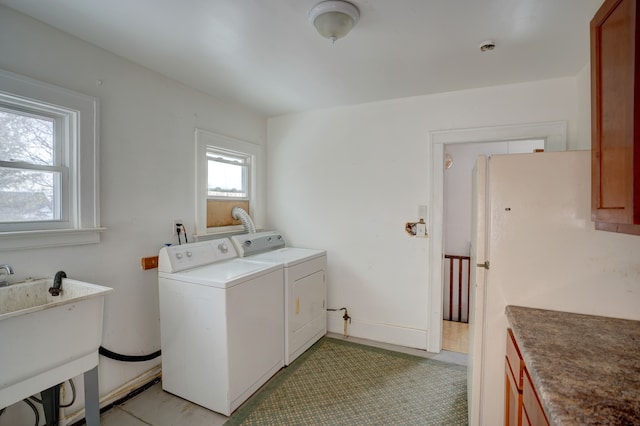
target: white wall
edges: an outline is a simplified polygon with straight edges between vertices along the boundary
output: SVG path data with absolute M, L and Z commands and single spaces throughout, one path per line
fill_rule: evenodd
M 116 290 L 106 299 L 103 345 L 114 351 L 133 355 L 150 353 L 160 348 L 157 284 L 157 270 L 141 271 L 140 257 L 156 255 L 163 243 L 172 241 L 171 225 L 174 218 L 183 219 L 189 231 L 194 230 L 194 128 L 198 127 L 264 146 L 266 134 L 266 119 L 248 109 L 218 101 L 13 11 L 0 5 L 0 68 L 100 98 L 101 105 L 101 223 L 108 228 L 100 244 L 92 245 L 0 253 L 0 263 L 12 264 L 16 274 L 11 281 L 19 281 L 27 276 L 51 276 L 58 270 L 65 270 L 70 277 L 112 287 Z M 135 364 L 121 363 L 100 357 L 100 393 L 104 395 L 158 364 L 161 359 Z M 0 425 L 9 424 L 9 415 L 0 416 Z M 23 423 L 30 423 L 33 413 L 28 413 Z M 83 405 L 81 399 L 69 412 Z M 83 380 L 77 380 L 81 393 Z M 95 80 L 103 81 L 99 87 Z
M 591 149 L 591 74 L 590 63 L 587 63 L 577 75 L 578 93 L 578 140 L 581 142 L 579 146 L 574 147 L 574 149 Z
M 573 149 L 584 145 L 577 137 L 578 122 L 577 113 L 578 85 L 574 77 L 416 97 L 311 112 L 268 119 L 268 186 L 267 215 L 270 227 L 281 230 L 293 245 L 328 249 L 329 277 L 329 306 L 347 307 L 353 320 L 349 333 L 357 336 L 426 349 L 428 327 L 428 267 L 430 240 L 409 237 L 404 230 L 404 222 L 417 220 L 418 205 L 427 203 L 430 198 L 430 149 L 428 136 L 430 131 L 563 120 L 568 122 L 568 148 Z M 342 332 L 341 317 L 332 315 L 328 326 L 331 331 Z

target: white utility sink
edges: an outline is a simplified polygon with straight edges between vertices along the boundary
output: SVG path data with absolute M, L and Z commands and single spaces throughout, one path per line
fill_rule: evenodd
M 52 296 L 48 290 L 53 284 L 53 279 L 42 279 L 0 287 L 0 409 L 88 371 L 98 365 L 98 351 L 102 338 L 104 296 L 114 290 L 110 288 L 65 278 L 62 282 L 62 291 L 59 296 Z

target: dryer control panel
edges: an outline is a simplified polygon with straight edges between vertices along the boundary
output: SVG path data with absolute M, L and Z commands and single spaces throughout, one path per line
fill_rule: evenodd
M 285 242 L 281 234 L 275 231 L 263 231 L 265 232 L 260 232 L 237 235 L 231 237 L 240 257 L 244 257 L 261 253 L 267 251 L 279 249 L 285 247 Z
M 162 248 L 159 253 L 158 266 L 158 271 L 172 273 L 221 261 L 233 258 L 238 257 L 237 253 L 231 241 L 227 238 L 206 241 L 180 245 L 174 245 Z

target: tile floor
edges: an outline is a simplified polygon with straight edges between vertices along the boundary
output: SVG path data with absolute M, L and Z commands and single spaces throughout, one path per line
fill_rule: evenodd
M 216 426 L 223 425 L 228 418 L 163 391 L 159 382 L 131 399 L 110 409 L 101 416 L 101 426 Z M 349 337 L 350 341 L 424 357 L 463 365 L 467 365 L 467 355 L 443 350 L 439 355 L 420 350 Z M 329 333 L 329 337 L 343 338 L 343 336 Z

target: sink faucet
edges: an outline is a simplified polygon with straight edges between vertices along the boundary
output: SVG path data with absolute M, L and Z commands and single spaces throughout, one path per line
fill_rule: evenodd
M 57 296 L 61 293 L 62 289 L 62 278 L 67 278 L 66 273 L 63 271 L 58 271 L 55 275 L 54 279 L 53 286 L 48 289 L 49 293 L 53 296 Z
M 9 275 L 14 274 L 13 268 L 10 265 L 6 264 L 2 264 L 4 265 L 0 265 L 0 274 L 3 270 L 5 273 L 1 275 Z M 0 280 L 0 287 L 3 287 L 8 286 L 8 280 Z

